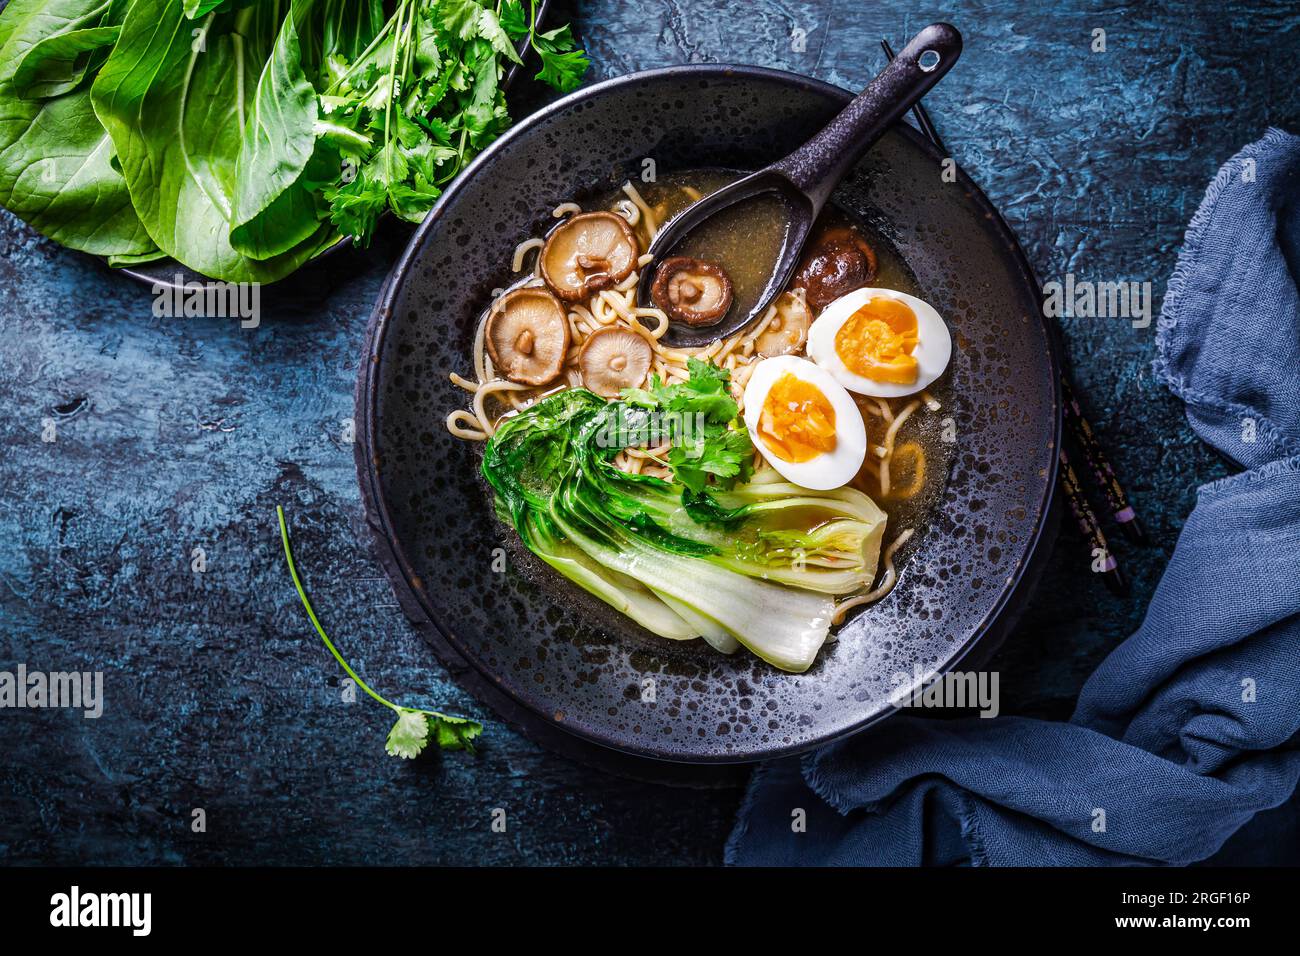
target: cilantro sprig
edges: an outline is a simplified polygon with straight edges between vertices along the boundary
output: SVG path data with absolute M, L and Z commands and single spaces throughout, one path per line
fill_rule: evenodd
M 542 68 L 534 77 L 564 93 L 576 89 L 590 64 L 584 50 L 578 49 L 570 25 L 566 24 L 545 33 L 536 33 L 536 0 L 529 0 L 529 15 L 525 19 L 522 0 L 506 0 L 501 9 L 500 21 L 506 34 L 516 42 L 527 35 L 530 47 L 537 53 L 542 63 Z
M 329 82 L 319 99 L 323 116 L 317 127 L 346 163 L 349 174 L 324 189 L 331 221 L 341 231 L 367 244 L 385 208 L 407 221 L 420 222 L 436 202 L 446 184 L 511 123 L 500 82 L 510 65 L 522 62 L 515 45 L 526 37 L 543 64 L 536 78 L 567 94 L 578 86 L 590 62 L 567 25 L 539 34 L 534 0 L 526 13 L 522 0 L 505 0 L 494 5 L 486 0 L 401 0 L 375 40 L 351 62 L 336 54 L 325 64 Z
M 694 494 L 700 494 L 709 484 L 721 490 L 729 490 L 738 482 L 744 483 L 752 476 L 754 447 L 743 424 L 738 421 L 739 407 L 729 390 L 730 374 L 728 370 L 691 357 L 688 361 L 689 379 L 685 382 L 666 386 L 656 374 L 646 388 L 624 389 L 620 398 L 629 404 L 652 411 L 667 413 L 680 423 L 690 422 L 691 427 L 680 427 L 666 458 L 675 480 Z
M 326 634 L 308 598 L 296 568 L 291 549 L 286 520 L 282 507 L 276 508 L 286 561 L 298 594 L 311 622 L 324 644 L 342 668 L 365 693 L 394 712 L 398 718 L 387 736 L 386 749 L 390 755 L 409 759 L 415 757 L 432 742 L 444 750 L 474 750 L 472 740 L 480 735 L 483 728 L 479 722 L 434 711 L 400 706 L 379 695 L 350 667 Z

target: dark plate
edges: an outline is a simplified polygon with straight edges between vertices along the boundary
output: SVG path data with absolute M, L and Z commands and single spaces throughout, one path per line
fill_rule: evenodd
M 168 257 L 156 261 L 118 268 L 114 270 L 155 289 L 175 289 L 208 282 L 209 278 L 192 270 L 172 258 Z M 301 275 L 352 246 L 352 237 L 344 237 L 320 252 L 289 277 L 285 277 L 282 282 Z M 529 52 L 527 36 L 516 46 L 524 63 L 511 65 L 502 79 L 501 87 L 508 92 L 522 70 L 526 68 Z M 551 0 L 537 0 L 537 22 L 539 26 L 544 23 Z M 295 287 L 291 292 L 299 291 Z
M 464 393 L 448 382 L 449 371 L 468 373 L 474 324 L 495 288 L 506 284 L 513 245 L 544 230 L 554 205 L 639 175 L 648 156 L 664 171 L 709 166 L 758 168 L 807 139 L 849 99 L 848 93 L 814 80 L 766 69 L 709 65 L 670 68 L 613 79 L 568 96 L 519 125 L 486 151 L 443 197 L 390 275 L 370 324 L 357 390 L 358 474 L 370 524 L 403 606 L 436 646 L 451 650 L 508 720 L 523 714 L 627 754 L 694 763 L 738 762 L 797 752 L 860 729 L 892 712 L 893 674 L 949 670 L 982 643 L 980 659 L 1003 631 L 999 619 L 1024 597 L 1027 570 L 1048 526 L 1060 425 L 1055 345 L 1042 316 L 1038 291 L 1016 240 L 973 182 L 943 182 L 940 154 L 909 127 L 900 125 L 886 135 L 835 194 L 834 201 L 890 238 L 954 333 L 953 397 L 945 411 L 956 423 L 958 447 L 948 487 L 893 593 L 851 622 L 806 675 L 783 674 L 744 652 L 725 658 L 698 641 L 681 646 L 646 634 L 524 553 L 511 530 L 496 521 L 478 471 L 482 447 L 450 437 L 442 422 L 449 411 L 464 406 Z M 492 570 L 501 548 L 509 558 L 503 574 Z M 646 680 L 654 681 L 654 702 L 642 700 Z

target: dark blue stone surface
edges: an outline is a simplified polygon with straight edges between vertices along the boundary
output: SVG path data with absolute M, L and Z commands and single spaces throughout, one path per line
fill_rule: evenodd
M 83 256 L 62 250 L 3 213 L 0 231 L 0 669 L 104 670 L 106 705 L 99 721 L 64 711 L 0 711 L 0 863 L 697 863 L 718 861 L 739 793 L 672 790 L 628 782 L 548 754 L 507 729 L 451 682 L 404 619 L 364 539 L 347 430 L 363 323 L 402 234 L 313 270 L 285 291 L 265 291 L 261 328 L 242 331 L 233 320 L 155 319 L 150 292 Z M 1042 278 L 1151 281 L 1158 304 L 1186 223 L 1218 165 L 1271 124 L 1300 128 L 1299 30 L 1289 3 L 1021 4 L 949 2 L 942 11 L 967 37 L 964 58 L 926 102 L 953 155 L 1003 210 Z M 1154 538 L 1152 547 L 1119 546 L 1135 595 L 1113 599 L 1087 569 L 1077 533 L 1065 528 L 1035 602 L 999 656 L 1004 711 L 1064 718 L 1085 675 L 1138 622 L 1200 484 L 1227 470 L 1186 428 L 1180 407 L 1148 374 L 1155 333 L 1115 319 L 1066 319 L 1065 337 L 1082 395 Z M 598 0 L 556 10 L 575 24 L 593 58 L 592 79 L 670 63 L 717 61 L 778 66 L 858 89 L 882 64 L 881 35 L 900 46 L 924 21 L 909 3 Z M 382 753 L 389 714 L 367 701 L 341 703 L 338 670 L 310 629 L 281 561 L 274 506 L 288 510 L 299 558 L 326 626 L 356 669 L 387 697 L 477 716 L 487 724 L 481 752 L 399 761 Z M 521 87 L 513 103 L 520 114 L 544 97 Z M 206 810 L 207 833 L 191 832 L 192 809 Z M 492 831 L 493 808 L 506 810 L 506 832 Z M 1106 31 L 1106 53 L 1090 50 L 1096 29 Z M 192 571 L 194 548 L 204 549 L 206 571 Z

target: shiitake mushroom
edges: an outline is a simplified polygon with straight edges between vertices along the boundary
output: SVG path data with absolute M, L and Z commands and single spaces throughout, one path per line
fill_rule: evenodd
M 593 212 L 574 215 L 555 229 L 547 239 L 540 256 L 541 276 L 553 293 L 566 301 L 577 301 L 618 283 L 632 273 L 639 257 L 639 248 L 634 231 L 623 217 L 609 212 Z
M 624 388 L 639 387 L 645 380 L 653 359 L 652 348 L 642 336 L 628 329 L 610 326 L 597 330 L 586 341 L 580 351 L 578 359 L 584 386 L 602 397 L 615 399 Z
M 570 329 L 564 308 L 558 299 L 545 289 L 538 286 L 529 286 L 509 292 L 493 304 L 486 328 L 486 346 L 496 369 L 512 381 L 533 386 L 546 385 L 560 374 L 570 342 Z
M 777 313 L 754 342 L 756 353 L 763 358 L 795 353 L 804 346 L 812 319 L 812 314 L 806 303 L 802 289 L 796 289 L 781 294 L 774 303 Z
M 813 243 L 802 259 L 791 286 L 805 289 L 807 305 L 818 313 L 828 304 L 848 292 L 870 285 L 877 273 L 877 259 L 874 251 L 861 234 L 849 227 L 835 227 L 825 230 Z
M 726 314 L 733 300 L 733 286 L 729 277 L 720 264 L 690 257 L 678 256 L 665 259 L 658 267 L 651 289 L 651 297 L 657 307 L 663 310 L 671 320 L 682 322 L 692 326 L 706 326 L 714 324 Z

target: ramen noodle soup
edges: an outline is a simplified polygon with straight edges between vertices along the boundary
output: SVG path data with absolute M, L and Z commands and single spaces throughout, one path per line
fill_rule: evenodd
M 953 448 L 943 434 L 951 340 L 946 325 L 885 239 L 834 208 L 818 219 L 791 283 L 753 322 L 703 347 L 674 349 L 663 340 L 673 322 L 704 329 L 756 306 L 787 235 L 781 200 L 767 196 L 741 202 L 689 235 L 656 264 L 645 252 L 661 226 L 692 203 L 739 177 L 723 170 L 695 170 L 558 206 L 551 231 L 517 245 L 509 262 L 517 279 L 483 311 L 465 367 L 450 379 L 466 392 L 466 405 L 449 411 L 446 427 L 459 438 L 484 443 L 483 473 L 495 492 L 498 513 L 514 527 L 527 547 L 558 572 L 663 639 L 702 640 L 725 654 L 746 648 L 782 670 L 805 671 L 848 614 L 888 595 L 914 538 L 943 489 Z M 638 304 L 637 284 L 645 268 L 655 268 L 649 304 Z

